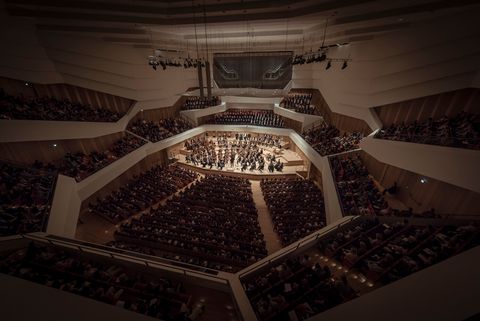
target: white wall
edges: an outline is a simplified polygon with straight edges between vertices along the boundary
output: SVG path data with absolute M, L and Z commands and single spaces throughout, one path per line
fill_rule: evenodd
M 186 117 L 190 120 L 192 124 L 197 125 L 198 125 L 198 118 L 226 111 L 227 110 L 225 102 L 222 102 L 221 105 L 209 107 L 210 108 L 197 109 L 180 111 L 180 114 Z
M 62 175 L 58 175 L 56 186 L 47 228 L 47 233 L 59 235 L 67 237 L 74 238 L 81 205 L 81 200 L 77 191 L 78 185 L 74 178 L 69 177 Z
M 368 109 L 372 107 L 402 101 L 467 87 L 478 87 L 480 83 L 480 36 L 478 32 L 478 8 L 473 8 L 471 12 L 419 24 L 413 24 L 411 28 L 379 36 L 372 40 L 331 49 L 328 56 L 332 58 L 351 58 L 346 69 L 340 70 L 342 62 L 333 62 L 330 70 L 325 70 L 325 63 L 318 63 L 294 66 L 294 87 L 312 87 L 320 90 L 332 111 L 365 120 L 373 130 L 382 125 Z M 311 79 L 311 86 L 309 86 L 309 75 Z
M 197 75 L 195 69 L 171 68 L 154 71 L 147 63 L 148 52 L 143 49 L 135 49 L 131 47 L 113 44 L 91 38 L 38 31 L 28 20 L 14 19 L 4 15 L 1 24 L 3 31 L 0 36 L 2 47 L 0 54 L 0 76 L 45 84 L 58 83 L 66 83 L 124 97 L 135 100 L 148 102 L 148 106 L 164 107 L 171 106 L 178 98 L 177 94 L 183 93 L 186 89 L 197 85 Z
M 2 50 L 0 50 L 0 76 L 25 80 L 41 83 L 59 83 L 63 82 L 62 75 L 57 72 L 55 64 L 52 62 L 37 36 L 35 28 L 32 24 L 23 22 L 16 19 L 11 19 L 4 10 L 0 10 L 0 28 L 3 30 L 0 34 L 0 42 L 2 45 Z
M 295 111 L 281 107 L 280 108 L 278 104 L 274 104 L 274 113 L 287 118 L 297 121 L 302 123 L 302 131 L 305 127 L 306 128 L 314 123 L 323 121 L 323 117 L 322 116 L 314 115 L 309 115 L 295 112 Z

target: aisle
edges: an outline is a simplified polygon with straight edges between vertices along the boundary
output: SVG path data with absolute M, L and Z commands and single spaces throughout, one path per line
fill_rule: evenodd
M 250 180 L 252 187 L 253 198 L 258 212 L 258 218 L 262 233 L 264 234 L 264 237 L 268 254 L 271 254 L 278 250 L 282 248 L 282 246 L 278 236 L 274 229 L 273 223 L 270 216 L 267 206 L 263 197 L 260 185 L 260 181 L 256 180 Z

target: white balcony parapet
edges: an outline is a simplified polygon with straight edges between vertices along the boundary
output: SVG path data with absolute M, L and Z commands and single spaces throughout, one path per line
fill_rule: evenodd
M 360 146 L 363 150 L 381 162 L 407 170 L 418 174 L 423 175 L 479 193 L 480 193 L 480 172 L 478 169 L 480 162 L 480 151 L 468 149 L 404 142 L 381 139 L 377 139 L 370 135 L 361 141 Z
M 198 109 L 184 110 L 180 111 L 180 115 L 184 116 L 190 120 L 193 125 L 198 126 L 198 118 L 226 111 L 227 110 L 225 101 L 224 103 L 223 101 L 220 105 L 208 107 L 209 108 Z
M 297 133 L 291 129 L 243 125 L 215 125 L 203 125 L 184 132 L 156 143 L 147 143 L 139 148 L 77 183 L 74 179 L 60 175 L 57 183 L 47 231 L 53 234 L 73 238 L 75 234 L 77 222 L 82 202 L 126 171 L 147 156 L 168 148 L 205 132 L 220 131 L 252 132 L 288 136 L 306 156 L 322 174 L 322 190 L 325 201 L 327 224 L 334 222 L 343 217 L 341 208 L 327 157 L 322 157 Z
M 280 107 L 278 103 L 274 104 L 274 113 L 279 115 L 302 123 L 302 131 L 306 128 L 307 128 L 312 124 L 317 123 L 323 121 L 323 117 L 318 115 L 314 115 L 299 113 L 289 109 L 281 107 Z

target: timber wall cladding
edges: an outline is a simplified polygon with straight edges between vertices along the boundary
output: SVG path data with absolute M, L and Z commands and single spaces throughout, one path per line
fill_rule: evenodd
M 453 116 L 462 111 L 476 114 L 480 114 L 480 89 L 476 88 L 467 88 L 438 94 L 414 99 L 381 106 L 375 108 L 376 113 L 383 124 L 383 126 L 387 126 L 404 122 L 408 124 L 416 120 L 420 122 L 427 120 L 430 117 L 434 119 L 438 119 L 445 115 L 449 116 Z
M 30 83 L 27 87 L 25 81 L 18 80 L 0 77 L 0 85 L 2 89 L 9 94 L 16 95 L 20 95 L 35 97 L 53 97 L 60 100 L 65 99 L 83 104 L 106 109 L 123 114 L 127 113 L 128 111 L 133 105 L 135 101 L 125 98 L 80 87 L 66 84 L 36 84 Z
M 115 142 L 123 137 L 127 133 L 121 132 L 120 132 L 109 135 L 102 136 L 91 139 L 65 140 L 51 141 L 20 142 L 10 143 L 4 143 L 0 144 L 0 159 L 5 161 L 27 165 L 32 164 L 36 159 L 45 163 L 54 162 L 63 158 L 66 153 L 72 153 L 81 152 L 88 154 L 94 151 L 104 151 L 110 148 L 113 144 Z
M 399 191 L 396 196 L 405 206 L 410 207 L 416 212 L 422 212 L 434 207 L 437 213 L 457 215 L 480 215 L 480 194 L 431 178 L 396 167 L 381 162 L 365 152 L 358 152 L 370 174 L 384 187 L 391 187 L 396 181 L 399 187 Z M 420 182 L 422 178 L 426 179 L 425 183 Z

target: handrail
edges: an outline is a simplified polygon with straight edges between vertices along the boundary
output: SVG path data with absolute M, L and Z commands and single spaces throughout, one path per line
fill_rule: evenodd
M 375 137 L 379 136 L 379 138 L 386 137 L 417 137 L 427 139 L 427 138 L 438 139 L 446 138 L 451 139 L 471 140 L 472 141 L 480 141 L 480 138 L 473 138 L 457 136 L 450 136 L 452 135 L 444 136 L 439 136 L 425 135 L 405 134 L 397 134 L 391 133 L 393 134 L 387 134 L 384 129 L 379 129 L 374 136 Z
M 44 236 L 28 234 L 21 234 L 20 237 L 35 240 L 55 245 L 74 247 L 82 252 L 103 253 L 110 257 L 124 260 L 125 259 L 145 265 L 146 267 L 159 266 L 169 270 L 173 270 L 183 275 L 196 275 L 206 279 L 212 279 L 223 284 L 228 284 L 228 280 L 224 278 L 217 276 L 218 271 L 210 269 L 202 269 L 211 272 L 206 272 L 198 271 L 199 267 L 189 265 L 188 263 L 181 263 L 161 258 L 161 259 L 147 255 L 126 250 L 116 249 L 101 245 L 88 242 L 71 239 L 67 239 L 52 235 L 48 235 Z M 180 265 L 188 265 L 188 267 L 181 267 Z M 162 262 L 163 261 L 168 261 L 168 263 Z
M 288 250 L 284 251 L 280 251 L 280 253 L 269 256 L 263 259 L 263 262 L 258 265 L 254 265 L 237 273 L 240 279 L 246 275 L 251 273 L 252 271 L 260 269 L 266 265 L 270 264 L 279 258 L 296 251 L 302 246 L 309 243 L 313 240 L 317 240 L 321 237 L 325 236 L 334 230 L 352 222 L 352 221 L 356 219 L 361 218 L 361 216 L 353 216 L 340 223 L 329 227 L 328 226 L 318 231 L 313 233 L 306 237 L 293 243 L 288 246 Z

